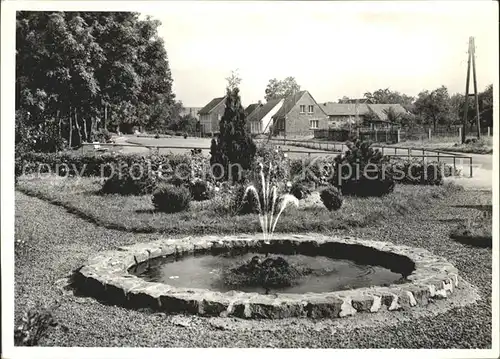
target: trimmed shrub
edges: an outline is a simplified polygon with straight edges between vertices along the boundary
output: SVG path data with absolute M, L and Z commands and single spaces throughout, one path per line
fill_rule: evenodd
M 127 167 L 119 172 L 115 173 L 104 182 L 101 192 L 104 194 L 139 195 L 150 194 L 155 190 L 157 183 L 156 178 L 150 173 L 142 173 L 138 167 L 135 166 L 130 168 Z
M 176 186 L 169 184 L 163 184 L 157 188 L 154 192 L 152 197 L 152 201 L 154 205 L 156 210 L 161 212 L 170 213 L 180 212 L 185 210 L 189 208 L 191 197 L 189 190 L 183 186 Z
M 394 190 L 395 183 L 390 170 L 389 159 L 385 156 L 377 149 L 373 149 L 370 142 L 362 142 L 357 140 L 353 143 L 347 143 L 349 149 L 344 155 L 340 155 L 335 158 L 335 171 L 332 177 L 332 183 L 340 188 L 343 195 L 368 196 L 382 196 L 391 192 Z
M 305 183 L 299 182 L 295 182 L 294 184 L 293 182 L 291 189 L 290 188 L 290 193 L 298 199 L 301 200 L 306 198 L 311 194 L 311 190 L 307 187 Z
M 324 189 L 320 192 L 320 197 L 322 201 L 326 208 L 330 211 L 334 211 L 340 209 L 342 205 L 343 201 L 342 193 L 335 187 L 331 186 Z
M 207 200 L 213 197 L 213 191 L 210 187 L 208 182 L 201 180 L 194 180 L 196 181 L 191 181 L 189 184 L 189 190 L 191 194 L 192 199 L 196 201 L 200 201 Z
M 345 182 L 342 187 L 342 194 L 346 195 L 362 197 L 380 197 L 388 194 L 393 192 L 395 185 L 395 181 L 390 177 L 388 178 L 382 178 L 374 180 L 363 178 L 359 180 L 355 181 L 354 180 Z

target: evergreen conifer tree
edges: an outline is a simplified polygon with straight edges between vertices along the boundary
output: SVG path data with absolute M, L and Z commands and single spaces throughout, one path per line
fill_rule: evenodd
M 212 140 L 211 151 L 211 163 L 215 177 L 219 177 L 223 174 L 217 168 L 224 171 L 223 175 L 225 179 L 234 180 L 239 180 L 242 174 L 237 170 L 240 166 L 243 170 L 250 169 L 256 150 L 256 146 L 247 129 L 244 110 L 240 99 L 238 87 L 228 87 L 225 104 L 225 111 L 219 124 L 220 130 L 217 138 Z M 213 165 L 218 163 L 218 167 Z

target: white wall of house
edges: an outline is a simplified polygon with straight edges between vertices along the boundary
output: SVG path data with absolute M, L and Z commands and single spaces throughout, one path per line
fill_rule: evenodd
M 200 124 L 202 128 L 202 132 L 205 133 L 211 133 L 212 129 L 212 122 L 210 114 L 205 114 L 200 116 Z
M 282 107 L 284 100 L 283 98 L 278 104 L 261 119 L 261 126 L 263 133 L 269 133 L 272 123 L 272 118 L 279 110 Z

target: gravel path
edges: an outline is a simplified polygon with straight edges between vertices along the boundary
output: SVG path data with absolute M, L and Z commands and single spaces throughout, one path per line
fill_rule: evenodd
M 61 305 L 55 312 L 55 317 L 62 325 L 50 330 L 48 337 L 40 344 L 46 346 L 124 346 L 171 347 L 258 347 L 355 348 L 491 348 L 491 249 L 466 247 L 449 239 L 448 234 L 457 221 L 479 212 L 475 209 L 458 207 L 462 205 L 482 205 L 491 203 L 491 192 L 465 191 L 445 200 L 441 206 L 436 206 L 413 217 L 398 218 L 382 223 L 377 227 L 335 232 L 340 235 L 351 235 L 421 247 L 448 258 L 458 268 L 465 279 L 478 287 L 482 300 L 472 305 L 452 310 L 434 317 L 384 326 L 357 328 L 346 328 L 340 331 L 320 321 L 313 322 L 318 325 L 289 325 L 271 330 L 266 322 L 261 330 L 246 330 L 240 326 L 237 330 L 224 330 L 206 318 L 175 317 L 105 305 L 90 298 L 82 298 L 62 294 L 53 283 L 79 266 L 93 253 L 129 243 L 156 240 L 155 236 L 119 232 L 98 227 L 66 212 L 64 209 L 16 192 L 16 237 L 29 240 L 27 250 L 16 253 L 15 272 L 15 289 L 16 319 L 21 315 L 20 311 L 38 302 L 46 305 L 59 298 Z

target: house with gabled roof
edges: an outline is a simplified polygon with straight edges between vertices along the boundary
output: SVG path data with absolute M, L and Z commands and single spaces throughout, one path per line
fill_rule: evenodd
M 281 107 L 273 117 L 273 133 L 276 135 L 312 135 L 315 129 L 321 129 L 328 128 L 328 116 L 308 91 L 304 90 L 296 93 L 285 98 Z
M 259 103 L 257 108 L 254 109 L 251 113 L 247 115 L 246 119 L 249 129 L 252 134 L 256 134 L 269 133 L 272 127 L 272 118 L 280 109 L 284 101 L 283 99 L 273 99 L 264 104 Z
M 393 125 L 388 119 L 386 112 L 391 108 L 398 114 L 408 114 L 407 110 L 399 104 L 381 104 L 359 103 L 342 103 L 326 102 L 321 104 L 321 107 L 328 116 L 328 128 L 339 128 L 347 125 L 383 128 L 389 127 Z
M 202 135 L 207 134 L 213 134 L 219 132 L 219 123 L 225 110 L 225 104 L 226 96 L 212 99 L 208 104 L 201 109 L 198 113 L 200 117 L 200 128 Z
M 244 111 L 246 118 L 250 115 L 258 108 L 262 105 L 260 101 L 257 103 L 253 103 L 246 107 Z

